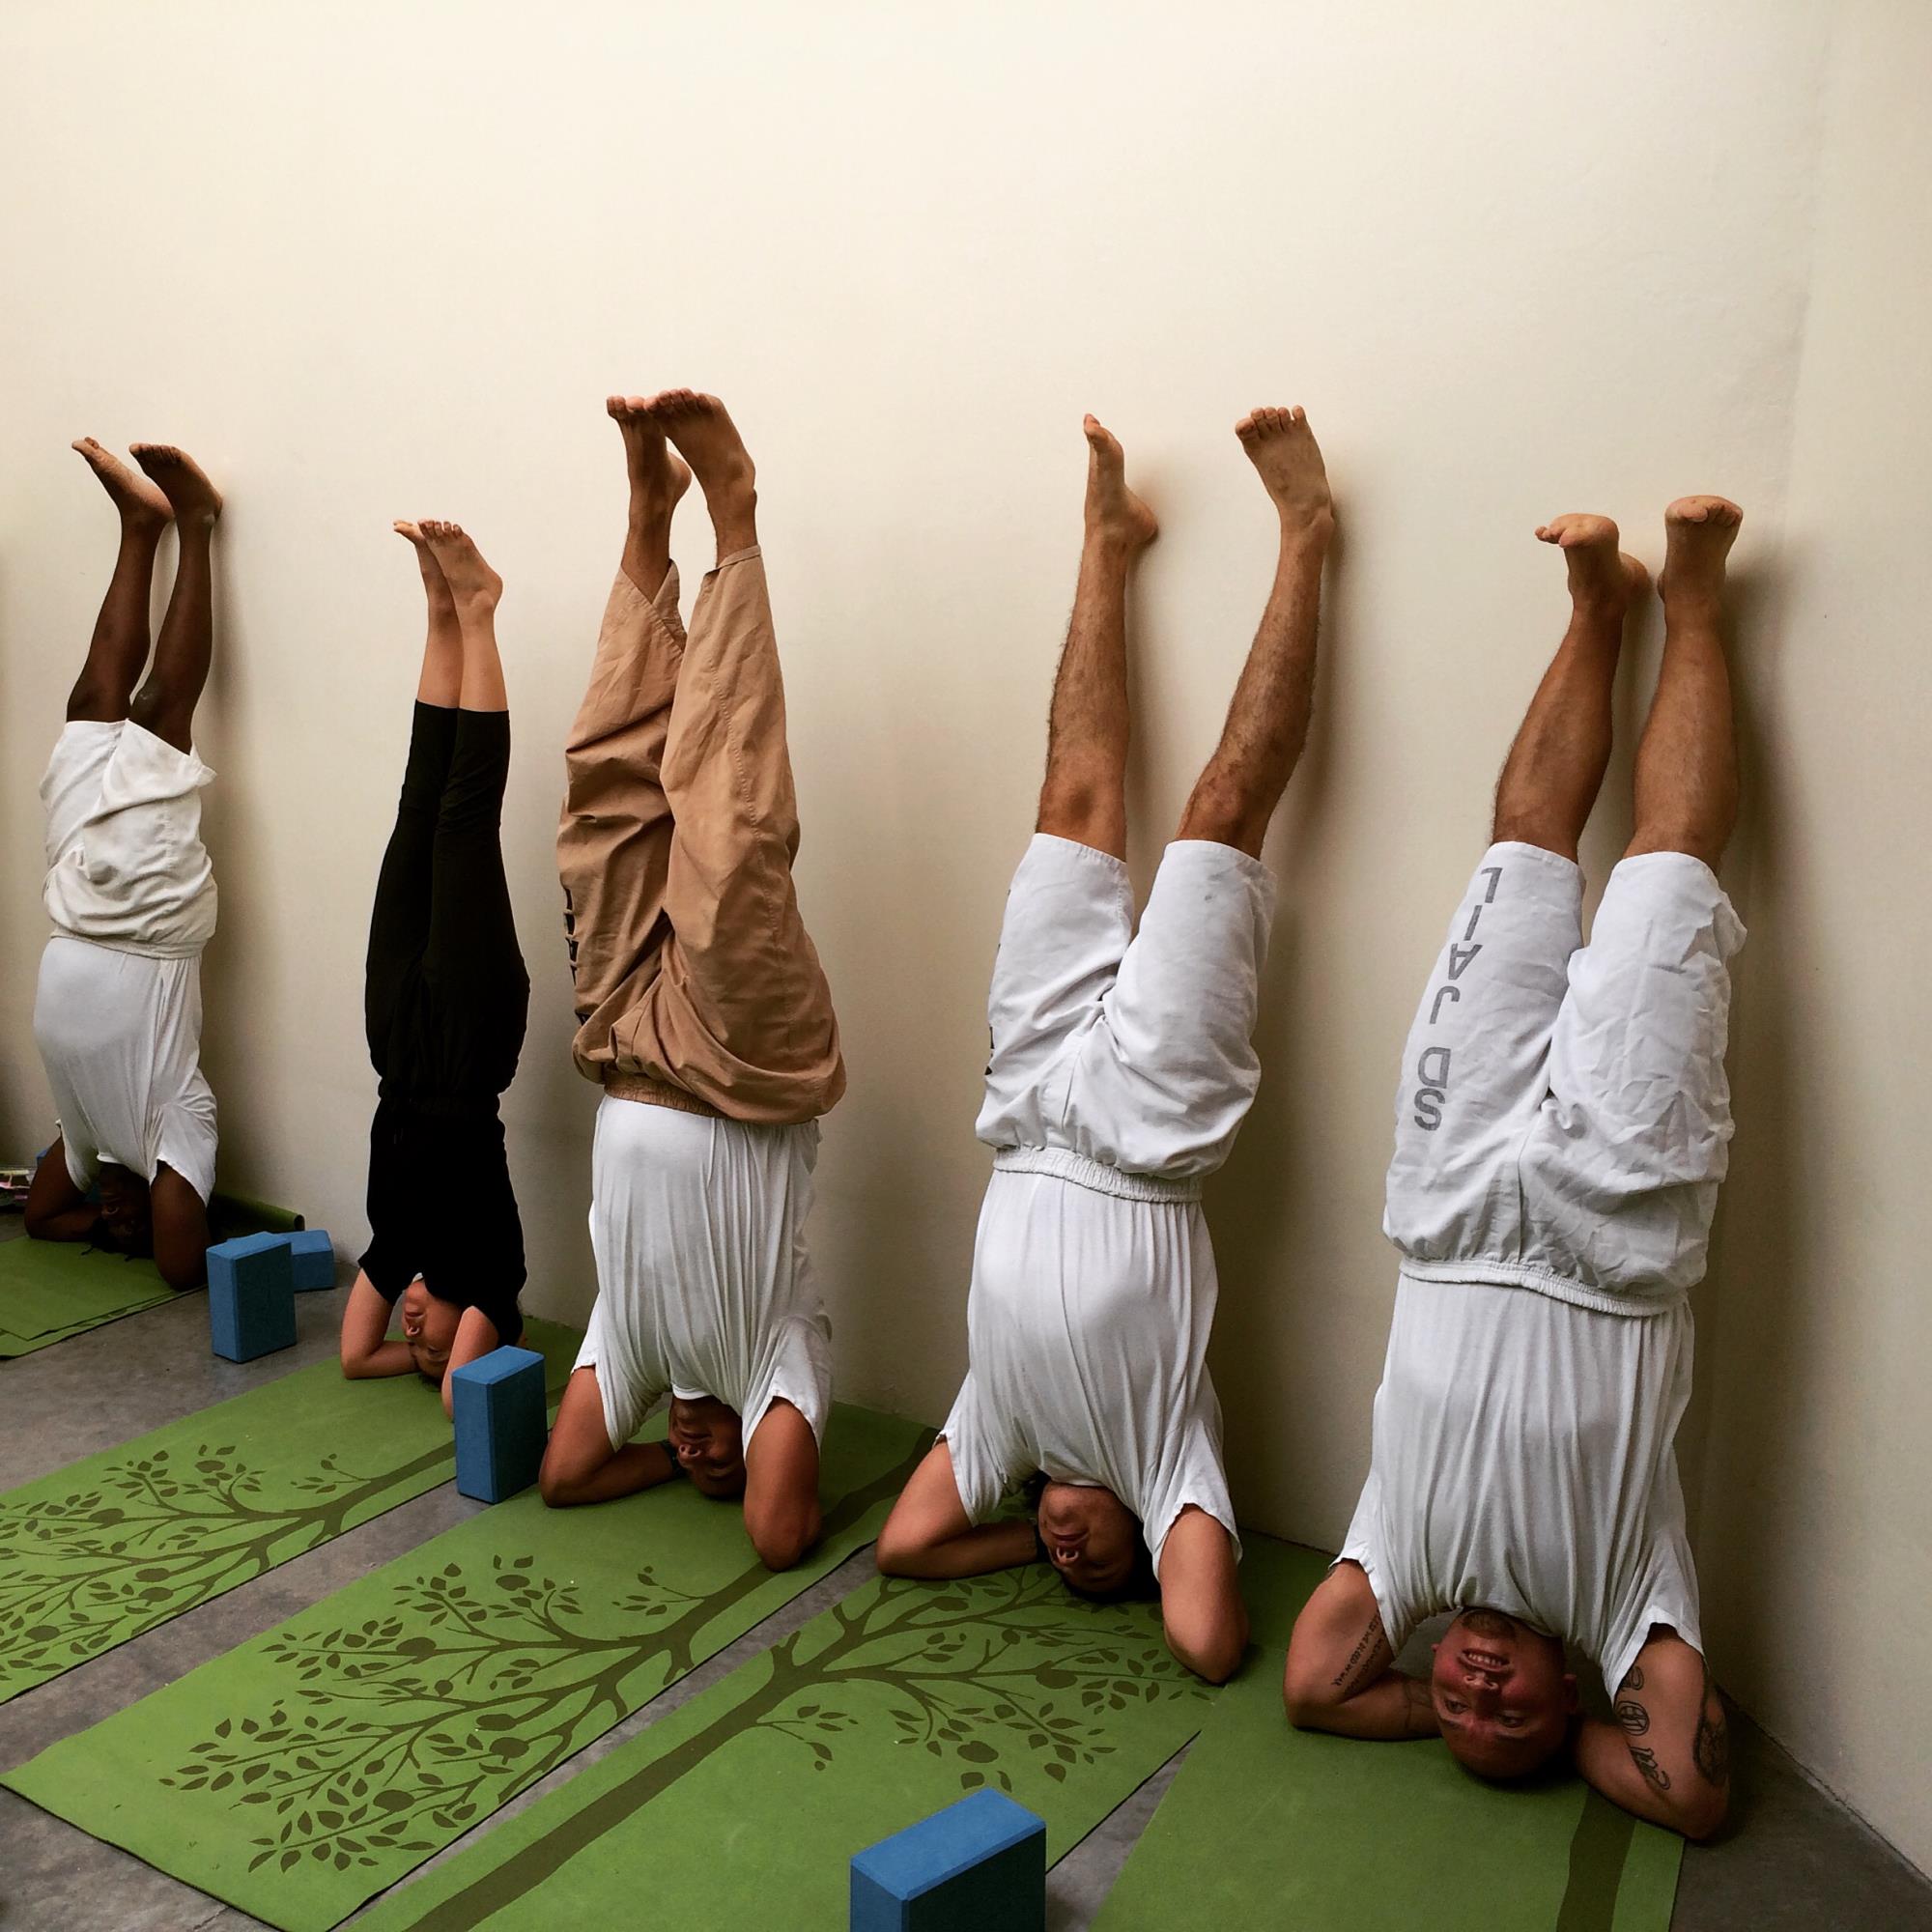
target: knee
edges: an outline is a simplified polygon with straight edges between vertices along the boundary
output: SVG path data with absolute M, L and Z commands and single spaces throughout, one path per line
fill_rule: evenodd
M 1519 808 L 1506 809 L 1499 803 L 1493 821 L 1492 835 L 1492 843 L 1520 843 L 1545 850 L 1575 863 L 1577 859 L 1577 840 L 1565 824 L 1558 822 L 1554 815 Z
M 1716 872 L 1728 840 L 1728 827 L 1717 827 L 1665 818 L 1639 820 L 1625 857 L 1634 857 L 1656 852 L 1675 852 L 1698 859 Z
M 1231 774 L 1209 770 L 1197 781 L 1184 810 L 1179 833 L 1181 838 L 1221 843 L 1258 854 L 1271 812 L 1271 801 L 1265 805 L 1256 797 L 1252 788 Z

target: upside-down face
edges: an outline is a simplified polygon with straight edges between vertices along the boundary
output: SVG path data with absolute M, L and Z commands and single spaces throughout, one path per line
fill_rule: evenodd
M 1577 1680 L 1565 1670 L 1562 1642 L 1496 1610 L 1476 1608 L 1463 1611 L 1435 1646 L 1430 1690 L 1441 1733 L 1453 1754 L 1468 1769 L 1487 1779 L 1513 1780 L 1536 1772 L 1562 1745 L 1577 1704 Z
M 1037 1519 L 1038 1531 L 1054 1566 L 1074 1589 L 1084 1595 L 1105 1597 L 1124 1587 L 1133 1573 L 1140 1547 L 1141 1528 L 1138 1520 L 1108 1489 L 1050 1480 L 1040 1492 Z
M 743 1494 L 746 1481 L 741 1416 L 724 1403 L 709 1396 L 697 1398 L 674 1397 L 669 1406 L 667 1443 L 684 1474 L 700 1492 L 715 1499 L 735 1499 Z

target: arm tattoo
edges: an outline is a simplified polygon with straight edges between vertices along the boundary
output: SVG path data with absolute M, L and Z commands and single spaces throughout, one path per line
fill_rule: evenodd
M 1626 1690 L 1641 1690 L 1645 1686 L 1645 1677 L 1641 1667 L 1634 1664 L 1628 1672 L 1621 1688 Z
M 1367 1683 L 1381 1674 L 1380 1657 L 1388 1648 L 1379 1613 L 1376 1611 L 1341 1669 L 1331 1682 L 1345 1701 L 1358 1692 Z
M 1648 1731 L 1650 1724 L 1649 1714 L 1644 1704 L 1627 1696 L 1618 1698 L 1615 1707 L 1616 1719 L 1630 1737 L 1640 1737 Z
M 1727 1786 L 1729 1774 L 1729 1748 L 1727 1725 L 1720 1701 L 1705 1662 L 1703 1673 L 1703 1687 L 1693 1746 L 1693 1758 L 1699 1774 L 1707 1783 L 1717 1787 Z M 1709 1713 L 1714 1702 L 1719 1712 L 1715 1719 Z
M 1671 1787 L 1671 1780 L 1668 1775 L 1659 1763 L 1655 1751 L 1649 1747 L 1631 1746 L 1631 1753 L 1638 1768 L 1649 1783 L 1659 1792 L 1667 1792 Z

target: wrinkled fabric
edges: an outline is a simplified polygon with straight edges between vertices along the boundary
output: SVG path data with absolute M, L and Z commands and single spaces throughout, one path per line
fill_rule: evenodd
M 739 1412 L 747 1446 L 773 1400 L 782 1398 L 800 1410 L 821 1440 L 831 1400 L 830 1327 L 810 1266 L 805 1237 L 819 1134 L 814 1122 L 767 1127 L 605 1095 L 599 1106 L 594 1138 L 590 1230 L 600 1290 L 576 1367 L 596 1368 L 609 1440 L 622 1446 L 667 1396 L 713 1397 Z
M 1260 1082 L 1252 1037 L 1273 901 L 1272 875 L 1247 854 L 1206 840 L 1169 844 L 1137 935 L 1126 866 L 1080 842 L 1037 834 L 1010 887 L 989 1002 L 992 1049 L 977 1133 L 999 1150 L 980 1219 L 968 1307 L 970 1371 L 945 1426 L 962 1503 L 974 1522 L 989 1520 L 1009 1487 L 1038 1469 L 1054 1480 L 1105 1487 L 1137 1516 L 1155 1564 L 1174 1520 L 1191 1504 L 1236 1532 L 1221 1461 L 1221 1414 L 1205 1360 L 1218 1290 L 1212 1248 L 1199 1198 L 1202 1179 L 1224 1161 Z
M 1487 851 L 1459 908 L 1405 1047 L 1383 1227 L 1413 1276 L 1513 1282 L 1598 1310 L 1641 1315 L 1677 1303 L 1705 1271 L 1710 1228 L 1733 1129 L 1724 1065 L 1732 960 L 1746 934 L 1719 883 L 1702 861 L 1668 851 L 1624 859 L 1610 876 L 1587 948 L 1581 938 L 1582 873 L 1574 863 L 1532 845 L 1504 841 Z
M 198 1064 L 202 1008 L 199 957 L 157 957 L 56 933 L 42 955 L 33 1021 L 36 1040 L 48 1077 L 71 1179 L 83 1192 L 94 1187 L 103 1159 L 152 1181 L 163 1163 L 181 1176 L 206 1203 L 213 1192 L 217 1141 L 215 1101 Z
M 68 721 L 57 742 L 40 787 L 45 817 L 44 908 L 58 930 L 156 958 L 192 957 L 202 952 L 215 929 L 217 905 L 212 864 L 201 838 L 201 792 L 215 775 L 196 754 L 180 751 L 133 721 Z
M 800 840 L 781 674 L 761 554 L 754 547 L 727 557 L 704 578 L 687 638 L 678 616 L 676 569 L 651 599 L 620 573 L 610 595 L 589 685 L 566 747 L 567 787 L 557 843 L 575 990 L 577 1066 L 605 1086 L 635 1075 L 738 1122 L 779 1125 L 811 1121 L 829 1111 L 844 1092 L 845 1075 L 829 988 L 797 905 L 791 870 Z
M 1366 1570 L 1390 1645 L 1398 1650 L 1420 1622 L 1436 1612 L 1491 1606 L 1566 1639 L 1596 1663 L 1612 1698 L 1656 1624 L 1666 1625 L 1701 1652 L 1698 1593 L 1673 1444 L 1691 1386 L 1692 1321 L 1683 1302 L 1643 1321 L 1625 1320 L 1512 1284 L 1428 1280 L 1402 1272 L 1382 1378 L 1375 1403 L 1372 1467 L 1341 1553 Z

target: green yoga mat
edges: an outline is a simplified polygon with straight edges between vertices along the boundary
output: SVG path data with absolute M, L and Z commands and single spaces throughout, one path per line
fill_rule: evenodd
M 123 1257 L 80 1243 L 51 1242 L 21 1238 L 0 1244 L 0 1359 L 21 1356 L 139 1310 L 175 1298 L 152 1261 Z M 302 1216 L 282 1208 L 238 1197 L 216 1195 L 210 1216 L 217 1240 L 263 1230 L 289 1232 L 303 1226 Z
M 306 1368 L 0 1495 L 0 1702 L 239 1585 L 450 1478 L 454 1463 L 451 1429 L 435 1392 L 412 1376 L 349 1383 L 333 1361 Z M 581 1336 L 573 1329 L 532 1320 L 526 1335 L 548 1357 L 553 1399 L 560 1393 Z
M 865 1586 L 460 1855 L 381 1903 L 359 1925 L 376 1932 L 609 1926 L 644 1922 L 756 1927 L 761 1932 L 845 1926 L 851 1855 L 987 1783 L 1006 1790 L 1047 1822 L 1049 1860 L 1058 1859 L 1184 1745 L 1212 1708 L 1210 1692 L 1168 1655 L 1152 1605 L 1098 1607 L 1073 1599 L 1051 1571 L 1034 1566 L 959 1584 L 878 1580 Z M 1170 1926 L 1202 1922 L 1183 1913 Z
M 1284 1719 L 1280 1692 L 1284 1651 L 1270 1647 L 1225 1690 L 1095 1920 L 1095 1932 L 1152 1932 L 1189 1924 L 1325 1928 L 1426 1927 L 1432 1932 L 1668 1932 L 1682 1846 L 1680 1838 L 1629 1817 L 1572 1777 L 1531 1790 L 1486 1786 L 1461 1770 L 1442 1746 L 1429 1742 L 1372 1744 L 1293 1731 Z M 1242 1576 L 1272 1641 L 1324 1573 L 1327 1559 L 1255 1538 Z
M 288 1932 L 322 1932 L 786 1602 L 873 1536 L 930 1435 L 917 1425 L 839 1406 L 828 1433 L 821 1479 L 829 1534 L 807 1565 L 774 1577 L 755 1560 L 736 1508 L 710 1501 L 682 1482 L 597 1508 L 548 1511 L 533 1491 L 486 1511 L 83 1733 L 61 1742 L 0 1780 L 46 1809 Z M 622 1882 L 636 1905 L 635 1875 Z

